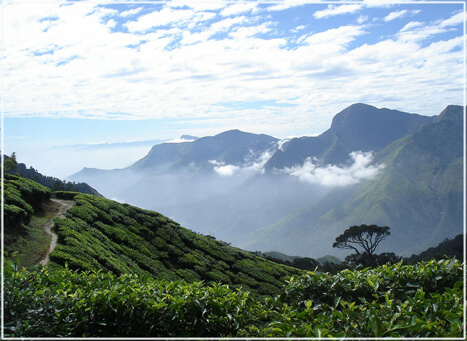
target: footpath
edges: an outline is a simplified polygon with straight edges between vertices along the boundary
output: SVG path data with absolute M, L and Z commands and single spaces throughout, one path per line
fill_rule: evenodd
M 47 233 L 52 237 L 50 245 L 48 250 L 46 254 L 43 259 L 38 263 L 44 266 L 49 264 L 49 255 L 55 248 L 57 244 L 57 238 L 58 238 L 57 234 L 53 231 L 54 223 L 53 218 L 58 217 L 63 218 L 66 211 L 75 205 L 75 201 L 71 200 L 51 199 L 54 205 L 58 205 L 58 210 L 57 214 L 50 218 L 48 222 L 43 226 L 43 230 Z

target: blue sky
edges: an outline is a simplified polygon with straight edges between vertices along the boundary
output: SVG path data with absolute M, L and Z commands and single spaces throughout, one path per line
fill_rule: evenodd
M 231 128 L 281 137 L 319 134 L 329 128 L 333 116 L 342 109 L 357 102 L 427 115 L 436 115 L 448 105 L 463 103 L 464 68 L 463 23 L 465 10 L 462 2 L 406 2 L 356 1 L 349 3 L 312 3 L 304 1 L 263 2 L 177 1 L 166 2 L 141 2 L 125 3 L 90 1 L 70 2 L 45 2 L 3 1 L 3 76 L 4 152 L 17 151 L 20 160 L 38 168 L 39 155 L 60 147 L 80 144 L 175 138 L 183 134 L 200 136 L 213 135 Z M 57 176 L 69 175 L 83 166 L 107 166 L 82 157 L 79 162 L 44 165 L 43 172 L 56 172 Z M 108 167 L 123 165 L 109 162 Z

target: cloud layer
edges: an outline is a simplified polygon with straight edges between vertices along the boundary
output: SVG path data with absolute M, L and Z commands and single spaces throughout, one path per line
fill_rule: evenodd
M 376 176 L 385 166 L 384 164 L 376 165 L 370 165 L 373 158 L 372 153 L 353 152 L 349 155 L 353 161 L 351 165 L 347 167 L 332 165 L 319 166 L 318 162 L 310 158 L 307 159 L 302 166 L 296 166 L 289 168 L 285 168 L 282 172 L 298 177 L 301 181 L 312 184 L 318 184 L 330 187 L 338 187 L 356 184 L 363 180 L 376 178 Z
M 462 102 L 463 68 L 462 13 L 459 6 L 449 5 L 422 4 L 415 6 L 378 7 L 373 3 L 334 5 L 307 4 L 302 1 L 285 1 L 279 4 L 239 3 L 174 1 L 161 4 L 102 4 L 84 1 L 69 3 L 37 3 L 8 2 L 4 4 L 4 112 L 8 117 L 29 116 L 105 118 L 110 119 L 143 119 L 152 118 L 188 124 L 194 120 L 202 120 L 207 134 L 235 127 L 249 131 L 259 131 L 277 136 L 302 135 L 321 132 L 328 127 L 334 114 L 352 103 L 361 102 L 431 115 L 439 112 L 447 105 Z M 247 103 L 270 101 L 280 105 L 240 108 L 218 105 L 230 100 Z M 397 22 L 399 26 L 387 26 Z M 332 20 L 336 16 L 343 20 Z

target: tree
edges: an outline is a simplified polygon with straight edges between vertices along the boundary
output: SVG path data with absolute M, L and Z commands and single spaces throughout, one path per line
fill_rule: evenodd
M 4 172 L 6 173 L 10 173 L 14 174 L 17 172 L 18 168 L 18 166 L 16 158 L 16 154 L 17 153 L 13 152 L 10 157 L 5 157 L 4 160 Z
M 390 235 L 390 228 L 386 226 L 382 227 L 375 225 L 361 225 L 359 226 L 352 226 L 345 230 L 344 233 L 337 237 L 333 246 L 334 248 L 345 249 L 353 249 L 357 254 L 358 258 L 362 260 L 369 265 L 374 265 L 375 251 L 380 242 Z

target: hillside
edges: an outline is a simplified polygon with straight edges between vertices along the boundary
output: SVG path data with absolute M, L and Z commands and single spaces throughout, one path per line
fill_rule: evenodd
M 447 238 L 437 245 L 438 246 L 431 247 L 424 251 L 419 254 L 414 254 L 406 259 L 407 262 L 414 263 L 434 259 L 445 259 L 446 257 L 455 258 L 459 260 L 464 259 L 464 239 L 465 239 L 463 234 L 460 234 L 452 239 Z
M 394 142 L 375 155 L 373 164 L 385 164 L 384 168 L 376 179 L 342 189 L 337 189 L 328 194 L 317 204 L 298 210 L 272 225 L 253 232 L 242 246 L 265 250 L 277 250 L 287 253 L 301 254 L 316 257 L 325 254 L 338 254 L 331 248 L 335 238 L 350 226 L 364 224 L 378 224 L 391 227 L 391 236 L 381 243 L 381 251 L 388 251 L 406 255 L 419 252 L 438 243 L 445 238 L 450 238 L 462 232 L 462 191 L 463 187 L 462 170 L 462 146 L 463 112 L 461 106 L 448 106 L 435 120 L 423 126 L 415 133 Z
M 22 177 L 32 180 L 48 188 L 53 191 L 74 191 L 82 193 L 94 195 L 101 196 L 97 191 L 86 183 L 79 182 L 77 183 L 64 181 L 54 177 L 46 176 L 42 174 L 32 167 L 27 168 L 26 164 L 16 162 L 16 170 L 9 173 L 13 175 L 16 173 Z M 11 157 L 4 155 L 5 161 Z
M 17 252 L 17 256 L 23 265 L 28 266 L 38 263 L 46 253 L 50 242 L 50 238 L 46 232 L 41 229 L 42 225 L 46 222 L 49 217 L 44 211 L 44 204 L 50 202 L 51 193 L 50 189 L 31 180 L 9 174 L 5 174 L 4 183 L 4 217 L 3 234 L 4 250 L 10 253 Z M 54 207 L 47 207 L 51 212 Z
M 285 143 L 271 158 L 265 165 L 266 170 L 282 169 L 296 165 L 302 165 L 307 158 L 316 158 L 323 164 L 343 164 L 349 160 L 349 154 L 354 151 L 370 152 L 377 152 L 396 140 L 415 132 L 423 125 L 432 121 L 435 118 L 383 108 L 379 109 L 369 105 L 359 103 L 354 104 L 335 115 L 329 130 L 316 137 L 305 137 L 295 138 Z
M 73 198 L 75 206 L 68 209 L 64 218 L 55 218 L 60 244 L 50 255 L 51 264 L 46 267 L 33 267 L 27 270 L 7 259 L 4 263 L 4 336 L 9 337 L 33 338 L 40 337 L 324 337 L 460 337 L 463 329 L 462 265 L 456 260 L 431 261 L 408 266 L 400 264 L 356 271 L 345 270 L 335 275 L 302 271 L 273 263 L 214 239 L 185 229 L 161 214 L 91 195 L 68 192 L 56 192 L 56 196 L 67 199 Z M 5 185 L 5 239 L 16 242 L 18 235 L 13 232 L 31 229 L 26 226 L 40 210 L 45 210 L 50 202 L 50 190 L 28 179 L 6 174 Z

